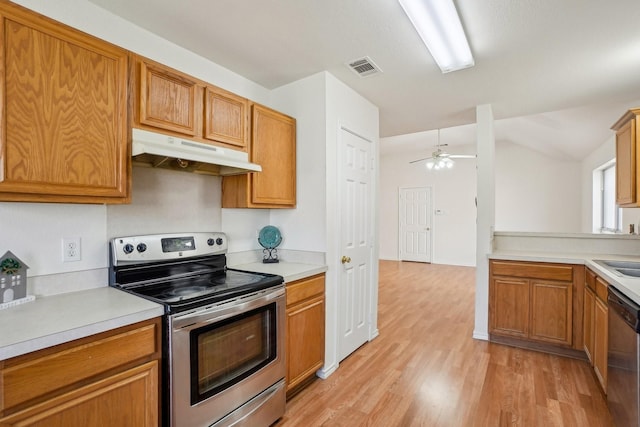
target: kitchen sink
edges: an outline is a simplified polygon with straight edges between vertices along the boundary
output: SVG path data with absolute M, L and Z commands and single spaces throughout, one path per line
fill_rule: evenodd
M 613 273 L 620 276 L 632 277 L 636 278 L 640 278 L 640 262 L 634 261 L 625 261 L 603 260 L 594 260 L 594 261 Z
M 605 266 L 617 269 L 617 268 L 630 269 L 640 269 L 640 262 L 632 261 L 625 261 L 603 260 L 596 260 L 600 264 L 604 264 Z
M 623 275 L 627 276 L 636 277 L 640 277 L 640 269 L 619 268 L 618 268 L 615 270 L 617 271 Z

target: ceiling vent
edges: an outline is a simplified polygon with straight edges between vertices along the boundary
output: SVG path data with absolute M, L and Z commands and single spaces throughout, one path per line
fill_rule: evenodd
M 347 64 L 349 68 L 361 77 L 366 77 L 375 74 L 383 72 L 370 58 L 365 56 L 365 57 L 351 61 Z

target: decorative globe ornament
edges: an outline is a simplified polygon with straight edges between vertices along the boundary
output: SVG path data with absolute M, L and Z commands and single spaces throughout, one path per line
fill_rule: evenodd
M 276 247 L 281 243 L 282 239 L 281 233 L 277 227 L 269 225 L 262 228 L 259 233 L 258 240 L 259 244 L 263 247 L 263 263 L 279 263 Z

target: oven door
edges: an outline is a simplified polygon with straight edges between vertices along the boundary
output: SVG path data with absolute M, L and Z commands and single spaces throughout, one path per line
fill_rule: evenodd
M 285 375 L 284 348 L 285 297 L 284 287 L 280 286 L 184 314 L 180 313 L 169 317 L 169 333 L 170 363 L 169 382 L 171 426 L 208 426 L 236 410 L 242 411 L 242 406 L 256 397 L 283 379 Z M 283 386 L 276 392 L 267 393 L 260 406 L 267 405 L 276 409 L 262 409 L 257 412 L 280 413 L 272 420 L 268 420 L 267 426 L 284 413 L 285 395 Z M 255 403 L 251 412 L 256 412 Z

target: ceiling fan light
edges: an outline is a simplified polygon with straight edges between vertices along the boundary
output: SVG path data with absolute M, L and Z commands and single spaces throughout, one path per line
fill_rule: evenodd
M 430 170 L 434 168 L 435 164 L 433 163 L 435 162 L 430 161 L 426 162 L 426 168 Z
M 453 161 L 449 160 L 450 161 L 446 163 L 446 167 L 449 169 L 451 169 L 453 167 L 454 163 Z

